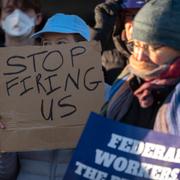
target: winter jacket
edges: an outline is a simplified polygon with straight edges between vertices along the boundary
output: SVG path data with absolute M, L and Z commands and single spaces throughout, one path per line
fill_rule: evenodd
M 128 96 L 128 88 L 125 92 L 125 86 L 123 86 L 126 81 L 126 75 L 124 79 L 118 79 L 112 87 L 109 95 L 109 99 L 102 109 L 102 114 L 107 117 L 118 121 L 136 126 L 155 130 L 156 131 L 180 136 L 180 82 L 175 85 L 167 87 L 154 91 L 153 92 L 155 99 L 154 103 L 150 107 L 146 108 L 140 107 L 139 103 L 136 97 L 133 96 L 133 99 L 130 99 L 130 96 Z M 117 112 L 121 112 L 121 114 L 125 114 L 121 118 Z M 108 115 L 108 108 L 111 109 L 112 113 Z M 126 93 L 120 95 L 121 89 Z M 134 83 L 131 81 L 130 86 Z M 127 106 L 128 102 L 132 102 Z M 113 104 L 116 105 L 112 109 Z
M 66 150 L 58 150 L 36 151 L 27 152 L 11 153 L 2 153 L 0 156 L 0 180 L 59 180 L 63 179 L 63 177 L 71 157 L 73 150 L 68 149 Z

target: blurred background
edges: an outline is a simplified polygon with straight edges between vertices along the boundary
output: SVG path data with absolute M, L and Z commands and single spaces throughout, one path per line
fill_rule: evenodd
M 104 1 L 102 0 L 42 0 L 43 10 L 45 12 L 47 12 L 48 16 L 49 16 L 55 13 L 59 12 L 63 13 L 74 14 L 78 15 L 86 21 L 90 26 L 94 25 L 94 9 L 96 5 Z

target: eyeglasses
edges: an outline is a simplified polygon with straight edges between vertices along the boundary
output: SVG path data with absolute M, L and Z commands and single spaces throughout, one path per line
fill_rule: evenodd
M 135 53 L 133 52 L 140 49 L 142 49 L 147 52 L 155 52 L 161 48 L 165 46 L 164 45 L 156 44 L 151 45 L 149 44 L 142 44 L 136 41 L 131 40 L 127 42 L 127 45 L 132 47 L 132 49 L 131 53 Z

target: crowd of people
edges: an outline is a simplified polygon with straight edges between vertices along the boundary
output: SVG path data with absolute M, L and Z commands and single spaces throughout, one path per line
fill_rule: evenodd
M 77 15 L 73 15 L 58 13 L 49 18 L 44 25 L 43 16 L 39 0 L 2 0 L 0 3 L 0 13 L 1 27 L 5 35 L 5 39 L 2 47 L 32 45 L 42 45 L 63 44 L 73 42 L 87 41 L 94 40 L 100 41 L 102 47 L 101 58 L 102 68 L 107 89 L 108 89 L 105 103 L 102 107 L 100 114 L 111 119 L 128 124 L 178 136 L 180 135 L 180 86 L 179 82 L 180 78 L 180 25 L 179 18 L 180 0 L 107 0 L 96 6 L 94 10 L 95 18 L 95 23 L 94 27 L 89 27 L 87 23 Z M 58 149 L 51 150 L 24 152 L 0 153 L 0 180 L 47 180 L 49 179 L 58 180 L 62 179 L 73 152 L 73 149 Z M 0 128 L 5 130 L 6 126 L 1 121 Z M 136 114 L 136 119 L 133 115 Z

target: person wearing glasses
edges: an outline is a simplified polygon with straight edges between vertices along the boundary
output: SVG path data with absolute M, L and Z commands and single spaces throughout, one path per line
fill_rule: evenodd
M 73 42 L 88 41 L 90 40 L 90 32 L 89 27 L 83 19 L 76 15 L 71 15 L 67 14 L 57 13 L 48 19 L 46 24 L 45 25 L 41 30 L 36 33 L 32 35 L 32 38 L 36 38 L 34 39 L 40 38 L 41 44 L 41 45 L 45 46 L 46 45 L 57 45 L 69 43 Z
M 110 92 L 110 100 L 103 106 L 102 114 L 107 117 L 117 121 L 137 126 L 175 135 L 180 135 L 180 70 L 179 72 L 180 64 L 180 24 L 179 20 L 180 16 L 179 10 L 180 6 L 180 0 L 150 0 L 137 14 L 133 22 L 133 49 L 132 54 L 129 59 L 129 63 L 120 75 L 118 79 L 113 86 Z
M 132 38 L 132 24 L 134 17 L 139 10 L 143 7 L 147 0 L 107 0 L 103 3 L 99 4 L 95 7 L 95 26 L 91 30 L 91 38 L 96 40 L 100 40 L 102 45 L 102 63 L 104 72 L 105 82 L 111 85 L 113 84 L 117 77 L 124 68 L 128 62 L 128 59 L 131 53 L 132 46 L 130 42 Z

